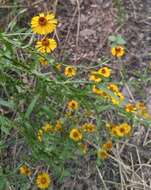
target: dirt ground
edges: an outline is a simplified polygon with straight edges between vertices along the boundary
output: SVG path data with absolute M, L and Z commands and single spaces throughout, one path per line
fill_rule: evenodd
M 118 71 L 118 66 L 116 60 L 108 55 L 110 55 L 110 48 L 108 42 L 108 37 L 113 34 L 121 34 L 127 42 L 126 44 L 127 52 L 122 62 L 125 66 L 127 74 L 127 78 L 125 79 L 127 82 L 135 80 L 139 87 L 136 92 L 132 85 L 130 89 L 134 99 L 137 100 L 143 98 L 147 104 L 148 107 L 151 111 L 151 80 L 145 81 L 145 77 L 140 81 L 138 79 L 141 73 L 145 74 L 147 69 L 147 74 L 151 74 L 151 22 L 151 0 L 124 0 L 122 4 L 124 15 L 119 13 L 119 11 L 113 0 L 59 0 L 53 1 L 49 0 L 37 2 L 39 1 L 27 1 L 21 0 L 18 4 L 24 8 L 27 16 L 25 20 L 19 21 L 22 26 L 26 26 L 30 25 L 27 21 L 37 12 L 45 10 L 53 10 L 56 14 L 59 20 L 58 28 L 55 34 L 59 44 L 59 48 L 55 53 L 59 60 L 67 63 L 89 67 L 94 65 L 102 60 L 107 56 L 110 60 L 108 64 L 116 70 Z M 113 149 L 111 158 L 103 163 L 102 168 L 99 168 L 100 174 L 96 168 L 92 158 L 88 157 L 82 158 L 84 159 L 79 158 L 76 163 L 72 163 L 73 167 L 74 175 L 69 178 L 66 178 L 64 182 L 59 184 L 54 184 L 54 190 L 101 190 L 136 190 L 138 189 L 151 190 L 151 145 L 150 141 L 151 137 L 151 131 L 141 126 L 135 129 L 131 138 L 125 142 L 119 142 Z M 9 9 L 5 8 L 6 21 L 9 22 L 13 16 L 13 13 L 9 13 Z M 127 98 L 131 98 L 123 86 L 123 92 Z M 5 25 L 4 19 L 0 19 L 1 26 Z M 11 3 L 8 1 L 2 2 L 0 4 Z M 119 21 L 118 23 L 119 18 L 124 19 L 124 21 Z M 139 88 L 144 94 L 140 94 Z M 35 2 L 33 7 L 29 6 Z

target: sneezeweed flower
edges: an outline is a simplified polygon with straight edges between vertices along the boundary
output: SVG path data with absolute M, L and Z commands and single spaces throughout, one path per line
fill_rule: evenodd
M 79 106 L 78 102 L 74 100 L 72 100 L 68 102 L 68 109 L 71 110 L 77 110 Z
M 56 122 L 55 129 L 53 130 L 57 131 L 61 131 L 62 129 L 62 124 L 61 120 L 57 120 Z
M 75 76 L 76 74 L 76 68 L 72 66 L 67 66 L 64 71 L 65 76 L 70 78 L 71 77 Z
M 61 70 L 62 65 L 59 63 L 58 62 L 55 66 L 58 71 L 62 71 Z
M 109 140 L 103 144 L 102 147 L 104 149 L 108 151 L 112 149 L 113 145 L 112 141 L 110 140 Z
M 129 124 L 125 123 L 118 125 L 112 128 L 111 131 L 112 135 L 116 136 L 117 137 L 122 137 L 126 136 L 130 134 L 132 128 Z
M 31 27 L 33 32 L 38 34 L 43 35 L 50 33 L 52 33 L 56 28 L 57 23 L 57 19 L 55 19 L 55 15 L 53 13 L 43 14 L 45 13 L 41 13 L 37 16 L 34 16 L 31 21 Z
M 111 83 L 107 85 L 107 88 L 113 92 L 116 93 L 120 92 L 119 91 L 119 89 L 117 85 L 113 83 Z
M 95 85 L 94 85 L 92 89 L 92 91 L 93 93 L 103 97 L 108 98 L 109 97 L 107 93 L 104 91 L 100 89 Z
M 40 58 L 40 63 L 43 67 L 47 68 L 48 66 L 49 65 L 47 60 L 43 58 L 41 60 Z
M 124 95 L 120 92 L 115 92 L 115 96 L 112 96 L 110 97 L 112 104 L 117 105 L 117 106 L 121 104 L 121 102 L 122 104 L 125 98 Z
M 113 97 L 112 95 L 111 100 L 111 101 L 113 105 L 117 105 L 117 107 L 120 103 L 119 98 L 117 97 Z
M 44 172 L 40 174 L 39 173 L 36 179 L 36 183 L 38 188 L 42 189 L 46 189 L 51 185 L 52 181 L 52 180 L 48 173 L 46 172 Z
M 79 145 L 81 150 L 83 154 L 86 154 L 88 151 L 88 145 L 83 143 L 80 143 Z
M 117 47 L 112 47 L 111 50 L 111 54 L 114 56 L 120 58 L 118 57 L 123 57 L 125 54 L 125 48 L 122 46 L 115 46 Z
M 92 72 L 89 77 L 89 80 L 92 81 L 96 82 L 97 83 L 101 82 L 102 79 L 100 77 L 97 73 Z
M 111 73 L 111 70 L 107 67 L 103 67 L 98 70 L 98 74 L 106 78 L 110 77 Z
M 70 132 L 70 138 L 74 141 L 76 142 L 82 140 L 83 136 L 79 129 L 75 128 L 73 128 Z
M 118 137 L 118 126 L 113 126 L 110 131 L 112 132 L 110 133 L 114 136 Z
M 137 102 L 135 106 L 138 111 L 143 110 L 147 109 L 146 108 L 145 104 L 142 102 Z
M 117 92 L 116 95 L 119 97 L 120 103 L 124 101 L 125 97 L 124 96 L 121 92 Z
M 135 105 L 134 105 L 130 103 L 128 103 L 127 105 L 126 103 L 125 110 L 125 111 L 130 113 L 131 112 L 135 112 L 136 110 L 136 109 Z
M 150 120 L 151 119 L 151 115 L 147 109 L 143 110 L 142 110 L 140 114 L 144 119 L 149 119 Z
M 98 158 L 104 160 L 106 160 L 109 156 L 109 155 L 107 151 L 103 149 L 99 149 L 97 153 Z
M 41 129 L 39 129 L 37 134 L 37 138 L 41 143 L 43 136 L 43 130 Z
M 31 174 L 31 169 L 26 165 L 22 165 L 19 169 L 20 174 L 27 176 L 30 176 Z
M 36 47 L 39 52 L 44 53 L 49 53 L 53 51 L 54 51 L 54 50 L 57 46 L 57 44 L 55 40 L 51 38 L 44 38 L 38 41 L 37 42 L 35 47 Z
M 44 132 L 52 132 L 53 130 L 53 126 L 49 123 L 45 123 L 42 128 Z
M 83 127 L 81 127 L 84 132 L 87 132 L 92 133 L 96 131 L 96 126 L 94 124 L 90 123 L 86 123 L 81 126 Z

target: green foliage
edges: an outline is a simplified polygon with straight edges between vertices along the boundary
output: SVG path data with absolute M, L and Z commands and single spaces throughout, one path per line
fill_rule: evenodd
M 102 161 L 97 156 L 97 152 L 105 141 L 111 139 L 114 143 L 120 139 L 114 136 L 106 127 L 107 124 L 116 124 L 124 122 L 134 126 L 139 123 L 147 125 L 151 122 L 141 118 L 136 114 L 125 112 L 125 106 L 128 102 L 128 99 L 121 100 L 122 94 L 120 90 L 121 84 L 124 84 L 124 78 L 121 83 L 114 82 L 120 87 L 118 93 L 108 88 L 109 83 L 114 83 L 113 77 L 104 77 L 97 73 L 97 76 L 102 78 L 102 82 L 98 83 L 87 80 L 88 76 L 83 75 L 83 73 L 89 75 L 91 71 L 95 72 L 107 62 L 101 62 L 98 66 L 87 68 L 88 73 L 85 73 L 85 68 L 81 66 L 77 67 L 77 76 L 74 78 L 67 78 L 63 72 L 66 67 L 66 63 L 61 63 L 61 70 L 56 69 L 57 61 L 53 55 L 45 55 L 39 53 L 32 47 L 32 43 L 35 39 L 31 31 L 20 30 L 16 33 L 0 33 L 0 41 L 1 45 L 0 54 L 0 86 L 1 90 L 0 107 L 2 111 L 0 118 L 1 133 L 0 148 L 2 154 L 11 143 L 18 147 L 22 146 L 22 152 L 16 153 L 19 158 L 13 157 L 14 165 L 10 164 L 6 169 L 4 164 L 5 172 L 0 172 L 0 190 L 5 189 L 8 182 L 16 189 L 31 189 L 34 184 L 33 180 L 29 185 L 27 177 L 18 175 L 18 170 L 21 165 L 29 162 L 33 171 L 41 171 L 47 167 L 57 179 L 61 182 L 66 176 L 70 176 L 75 169 L 68 167 L 71 161 L 75 162 L 80 158 L 86 154 L 92 155 L 95 158 L 98 165 L 102 165 Z M 126 43 L 122 36 L 118 35 L 111 35 L 109 41 L 111 46 L 122 45 Z M 71 137 L 71 129 L 78 129 L 82 135 L 82 139 L 78 141 Z M 86 123 L 93 124 L 97 127 L 94 132 L 83 131 L 82 126 Z M 79 105 L 78 109 L 73 110 L 67 105 L 71 100 L 75 100 Z M 48 61 L 48 68 L 42 68 L 40 64 L 40 59 L 44 59 Z M 47 123 L 52 126 L 52 131 L 45 131 L 43 127 Z M 61 121 L 61 130 L 56 130 L 57 122 Z M 15 24 L 12 21 L 8 27 L 12 30 Z M 116 1 L 119 7 L 121 6 L 120 1 Z M 43 132 L 39 138 L 39 131 Z M 83 148 L 85 144 L 88 151 Z M 15 182 L 18 178 L 20 183 Z M 10 142 L 6 140 L 9 136 Z M 94 89 L 100 92 L 93 92 Z M 117 95 L 119 92 L 121 96 Z M 2 155 L 2 160 L 4 159 Z
M 114 47 L 118 45 L 125 45 L 126 43 L 126 42 L 122 36 L 120 35 L 111 35 L 110 37 L 109 35 L 108 41 L 109 39 L 110 46 Z

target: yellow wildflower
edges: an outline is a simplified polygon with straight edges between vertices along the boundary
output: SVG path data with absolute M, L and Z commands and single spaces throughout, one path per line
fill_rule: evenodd
M 44 131 L 45 132 L 52 132 L 53 130 L 53 126 L 51 124 L 47 123 L 45 123 L 42 128 Z
M 59 63 L 58 62 L 55 66 L 58 71 L 62 71 L 61 70 L 62 65 Z
M 95 131 L 96 130 L 96 126 L 94 124 L 90 123 L 86 123 L 82 125 L 82 128 L 84 132 L 87 132 L 91 133 Z
M 103 67 L 98 70 L 98 74 L 102 76 L 107 78 L 110 77 L 111 73 L 111 70 L 107 67 Z
M 79 106 L 77 101 L 73 100 L 72 100 L 68 102 L 68 109 L 73 110 L 79 109 L 78 108 Z
M 53 51 L 57 46 L 57 44 L 55 40 L 51 38 L 44 38 L 38 41 L 37 42 L 35 47 L 36 47 L 39 52 L 44 53 L 49 53 Z
M 39 173 L 36 179 L 36 183 L 38 188 L 43 189 L 45 189 L 49 187 L 52 182 L 52 180 L 48 173 L 44 172 L 40 174 Z
M 57 20 L 55 19 L 55 15 L 52 13 L 48 14 L 40 13 L 39 16 L 34 16 L 31 21 L 31 25 L 33 32 L 39 34 L 44 35 L 50 33 L 52 33 L 55 29 L 57 24 Z
M 101 82 L 102 79 L 99 77 L 97 73 L 92 72 L 89 77 L 89 80 L 92 81 L 96 82 L 97 83 Z
M 127 112 L 135 112 L 136 110 L 136 108 L 133 104 L 129 103 L 125 106 L 126 113 Z
M 37 135 L 38 140 L 41 142 L 42 141 L 43 133 L 42 129 L 39 129 Z
M 75 128 L 71 130 L 70 133 L 70 138 L 75 141 L 79 141 L 82 140 L 83 136 L 79 129 Z
M 40 58 L 40 63 L 43 67 L 47 68 L 45 67 L 49 67 L 47 66 L 49 65 L 47 60 L 43 58 L 41 60 Z
M 98 157 L 99 158 L 103 160 L 107 159 L 109 156 L 108 152 L 107 151 L 103 149 L 99 149 L 97 153 Z
M 118 125 L 112 128 L 111 133 L 115 136 L 119 137 L 123 137 L 129 135 L 131 131 L 131 126 L 129 124 L 125 123 Z
M 112 149 L 113 144 L 111 140 L 108 140 L 107 142 L 102 145 L 102 148 L 108 151 Z
M 112 83 L 108 84 L 108 89 L 112 91 L 113 92 L 118 93 L 119 91 L 118 86 L 116 84 Z
M 31 170 L 28 166 L 24 165 L 23 165 L 19 168 L 20 174 L 27 176 L 30 176 L 31 174 Z
M 111 54 L 116 57 L 121 57 L 125 55 L 125 48 L 122 46 L 115 46 L 117 47 L 112 47 L 111 50 Z
M 62 129 L 62 125 L 61 120 L 57 120 L 56 123 L 55 127 L 55 131 L 61 131 Z
M 72 77 L 76 75 L 76 68 L 72 66 L 67 66 L 64 71 L 65 76 L 70 77 Z
M 88 145 L 83 143 L 81 144 L 80 142 L 79 146 L 80 144 L 80 149 L 82 150 L 83 154 L 86 154 L 88 150 Z

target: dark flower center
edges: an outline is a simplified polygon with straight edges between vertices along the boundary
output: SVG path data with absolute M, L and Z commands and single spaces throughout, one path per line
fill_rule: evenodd
M 116 47 L 118 48 L 115 48 L 116 52 L 116 54 L 119 54 L 121 52 L 121 48 L 120 47 Z
M 120 128 L 120 132 L 123 133 L 125 132 L 125 129 L 124 128 Z
M 40 17 L 39 20 L 39 24 L 42 26 L 46 25 L 47 21 L 45 17 Z
M 45 46 L 49 46 L 49 40 L 47 39 L 43 39 L 42 41 L 42 45 Z
M 47 182 L 46 178 L 44 177 L 42 178 L 41 179 L 41 183 L 44 184 Z
M 102 69 L 102 73 L 105 74 L 106 72 L 106 70 L 104 69 Z
M 73 135 L 76 139 L 78 137 L 78 133 L 76 132 L 74 132 Z
M 73 72 L 72 68 L 68 68 L 68 72 L 71 73 Z

